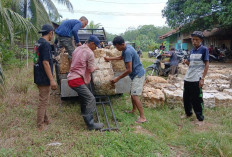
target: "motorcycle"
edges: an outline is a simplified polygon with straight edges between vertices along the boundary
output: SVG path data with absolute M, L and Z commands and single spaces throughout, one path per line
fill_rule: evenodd
M 167 77 L 168 76 L 171 69 L 170 68 L 170 62 L 162 63 L 161 61 L 162 57 L 161 54 L 158 54 L 156 57 L 156 59 L 154 63 L 146 68 L 146 71 L 147 75 L 152 76 L 163 76 Z
M 183 59 L 187 59 L 189 56 L 189 54 L 185 51 L 177 51 L 179 52 L 175 52 L 179 61 L 180 64 Z
M 223 55 L 222 53 L 218 56 L 216 56 L 212 54 L 209 54 L 209 62 L 216 61 L 225 63 L 226 59 L 225 55 Z

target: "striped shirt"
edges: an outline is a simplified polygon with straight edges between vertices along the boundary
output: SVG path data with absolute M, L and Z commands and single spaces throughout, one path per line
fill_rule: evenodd
M 82 23 L 78 20 L 73 19 L 71 20 L 66 20 L 63 22 L 62 23 L 56 30 L 55 33 L 62 37 L 70 37 L 74 36 L 75 42 L 78 43 L 79 43 L 78 30 L 82 27 Z
M 209 61 L 209 53 L 208 48 L 201 45 L 198 49 L 193 49 L 190 54 L 190 64 L 184 80 L 190 82 L 195 82 L 199 81 L 202 76 L 203 70 L 204 72 L 205 65 L 204 61 Z

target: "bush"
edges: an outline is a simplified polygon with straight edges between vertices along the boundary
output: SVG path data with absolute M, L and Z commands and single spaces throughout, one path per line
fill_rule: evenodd
M 8 69 L 9 68 L 16 67 L 14 66 L 21 68 L 24 64 L 25 66 L 26 50 L 22 48 L 19 48 L 17 45 L 13 46 L 10 45 L 9 41 L 2 40 L 4 41 L 0 41 L 0 53 L 2 57 L 1 56 L 0 58 L 2 58 L 1 61 L 3 66 Z

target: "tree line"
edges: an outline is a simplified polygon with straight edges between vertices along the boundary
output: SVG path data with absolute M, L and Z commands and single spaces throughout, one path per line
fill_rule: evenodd
M 167 26 L 159 27 L 152 25 L 143 25 L 136 28 L 130 28 L 125 31 L 126 32 L 119 34 L 126 40 L 124 41 L 134 42 L 136 45 L 136 49 L 138 46 L 141 50 L 146 51 L 152 51 L 156 48 L 160 48 L 159 47 L 162 42 L 163 41 L 159 39 L 159 35 L 160 36 L 170 31 L 171 29 L 168 27 Z M 108 41 L 112 41 L 113 39 L 116 35 L 114 34 L 107 33 L 107 37 Z

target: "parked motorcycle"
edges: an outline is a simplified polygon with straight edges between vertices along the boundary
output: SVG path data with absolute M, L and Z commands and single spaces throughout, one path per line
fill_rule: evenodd
M 224 63 L 226 60 L 226 59 L 225 55 L 221 54 L 218 56 L 212 55 L 214 54 L 209 54 L 209 62 L 215 61 L 222 62 Z
M 162 63 L 161 61 L 162 57 L 160 53 L 159 55 L 156 56 L 156 59 L 154 63 L 146 68 L 146 71 L 147 75 L 152 76 L 163 76 L 167 77 L 171 69 L 170 68 L 170 62 Z M 177 74 L 177 71 L 176 72 Z
M 188 55 L 187 51 L 177 51 L 179 52 L 175 52 L 179 61 L 179 64 L 183 59 L 187 59 L 189 57 L 189 53 Z

